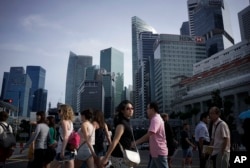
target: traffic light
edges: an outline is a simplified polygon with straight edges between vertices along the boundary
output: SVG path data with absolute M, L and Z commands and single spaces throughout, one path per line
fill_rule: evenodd
M 11 103 L 14 101 L 11 99 L 4 99 L 4 102 Z

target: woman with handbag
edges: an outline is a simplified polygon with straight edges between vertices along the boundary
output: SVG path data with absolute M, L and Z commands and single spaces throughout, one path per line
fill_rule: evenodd
M 91 122 L 93 116 L 93 112 L 92 109 L 86 109 L 81 112 L 81 118 L 82 122 L 81 127 L 78 131 L 79 134 L 81 138 L 80 144 L 75 161 L 75 168 L 80 168 L 83 164 L 83 167 L 87 166 L 89 168 L 93 168 L 95 167 L 94 162 L 94 158 L 96 158 L 96 155 L 93 146 L 95 143 L 95 130 L 93 125 Z M 84 163 L 86 160 L 86 166 L 85 163 Z
M 114 119 L 115 133 L 112 141 L 107 151 L 105 156 L 101 158 L 100 165 L 99 167 L 105 167 L 109 160 L 110 155 L 111 157 L 112 166 L 116 168 L 127 168 L 131 166 L 126 165 L 123 158 L 123 153 L 121 148 L 120 145 L 125 149 L 131 149 L 131 144 L 133 140 L 133 136 L 130 124 L 130 118 L 133 116 L 134 110 L 133 106 L 131 101 L 127 100 L 125 100 L 120 103 L 116 109 L 116 114 Z

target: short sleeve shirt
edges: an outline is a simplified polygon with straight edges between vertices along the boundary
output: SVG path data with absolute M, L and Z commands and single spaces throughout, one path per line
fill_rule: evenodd
M 165 133 L 164 122 L 160 115 L 158 114 L 156 114 L 150 121 L 150 126 L 148 130 L 148 131 L 154 133 L 149 137 L 150 153 L 152 157 L 164 156 L 167 156 L 168 154 L 167 144 L 166 139 Z

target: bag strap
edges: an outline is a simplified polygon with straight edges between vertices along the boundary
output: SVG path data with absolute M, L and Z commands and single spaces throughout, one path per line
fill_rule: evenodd
M 133 142 L 135 143 L 135 140 L 132 126 L 130 126 L 131 132 L 132 132 Z M 122 152 L 124 153 L 124 149 L 120 142 L 119 141 L 119 145 L 120 147 Z M 135 146 L 135 148 L 138 153 L 138 149 L 136 145 Z
M 222 121 L 219 121 L 216 125 L 214 131 L 213 137 L 215 138 L 215 133 L 217 128 L 220 123 L 222 123 Z
M 7 124 L 7 127 L 4 123 L 0 123 L 1 126 L 3 127 L 4 131 L 7 131 L 5 132 L 10 131 L 9 128 L 9 124 Z

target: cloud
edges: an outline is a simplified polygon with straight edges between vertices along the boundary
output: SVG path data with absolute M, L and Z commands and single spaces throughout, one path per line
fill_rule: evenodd
M 63 30 L 63 27 L 58 23 L 54 21 L 51 21 L 47 19 L 40 15 L 38 15 L 32 14 L 34 15 L 30 15 L 25 17 L 21 19 L 21 24 L 24 28 L 28 30 L 32 30 L 38 28 L 43 28 L 41 29 L 47 28 L 57 30 Z

